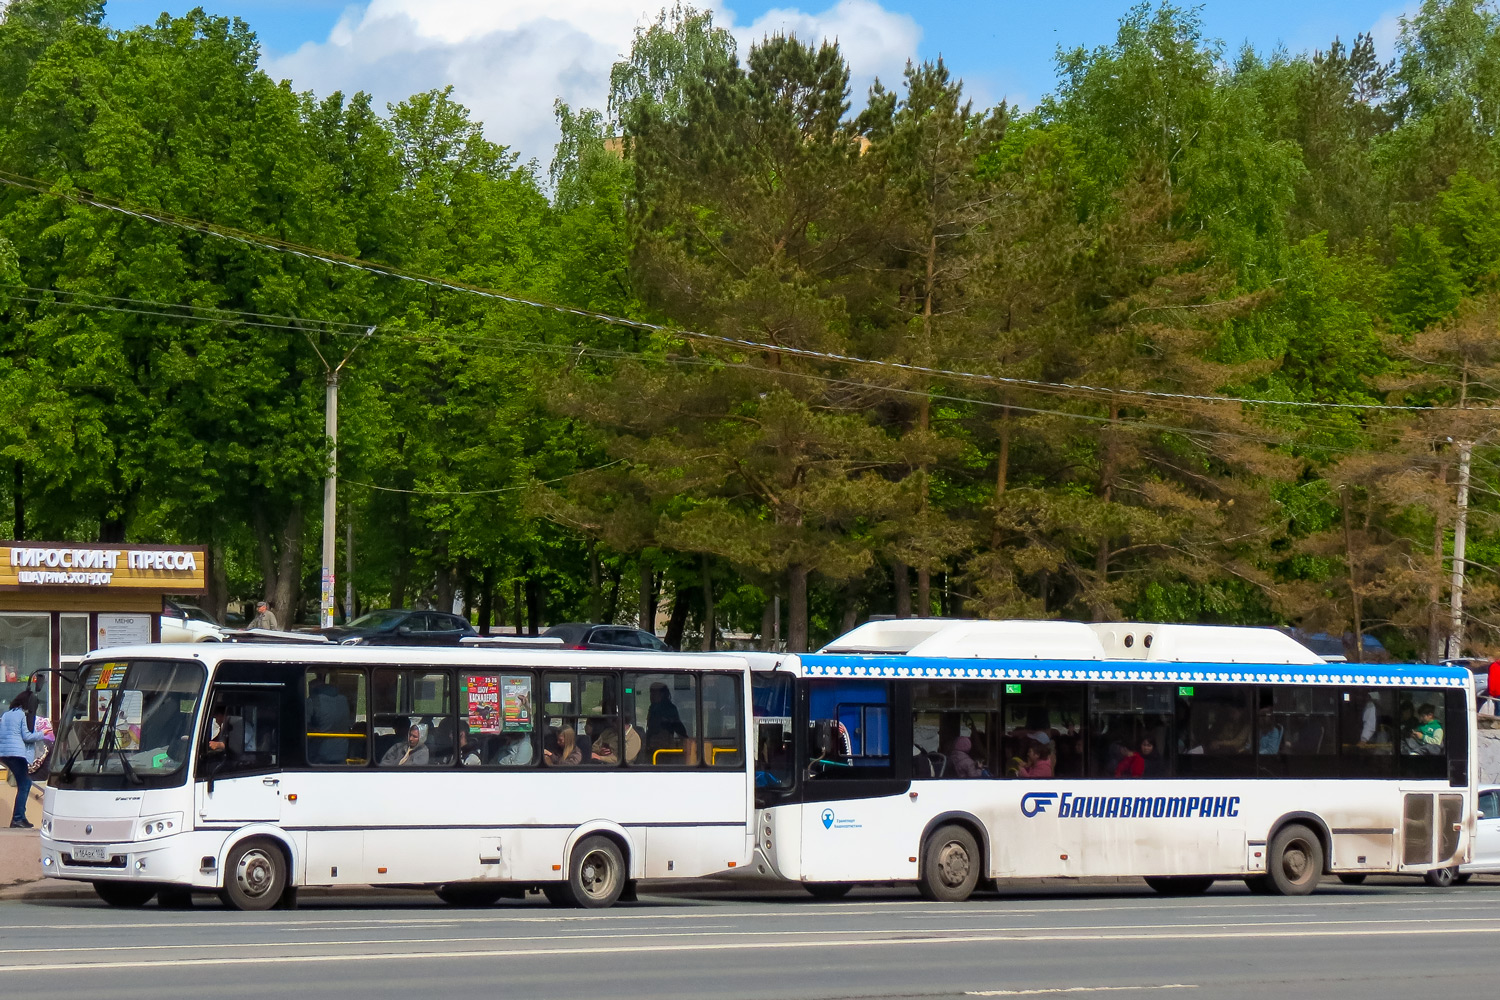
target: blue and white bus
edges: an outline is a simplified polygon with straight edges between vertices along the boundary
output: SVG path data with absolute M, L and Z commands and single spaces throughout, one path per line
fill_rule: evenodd
M 873 621 L 810 655 L 752 656 L 753 720 L 757 730 L 755 872 L 801 883 L 816 896 L 838 896 L 857 883 L 914 883 L 928 899 L 959 900 L 996 879 L 1139 875 L 1162 894 L 1199 893 L 1218 879 L 1242 879 L 1254 892 L 1308 894 L 1326 873 L 1354 883 L 1373 873 L 1425 873 L 1438 882 L 1467 857 L 1474 832 L 1474 683 L 1468 669 L 1444 666 L 1330 663 L 1273 629 L 1128 623 Z

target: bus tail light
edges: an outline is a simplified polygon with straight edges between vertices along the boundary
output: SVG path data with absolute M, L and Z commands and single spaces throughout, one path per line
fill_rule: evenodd
M 1492 697 L 1500 697 L 1500 660 L 1490 662 L 1488 673 L 1488 694 Z

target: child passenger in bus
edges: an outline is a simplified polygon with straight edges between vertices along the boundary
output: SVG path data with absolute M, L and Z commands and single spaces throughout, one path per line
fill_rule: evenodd
M 1026 747 L 1026 761 L 1016 770 L 1016 776 L 1022 778 L 1050 778 L 1054 776 L 1053 755 L 1052 742 L 1046 733 L 1038 734 L 1038 738 L 1029 742 Z

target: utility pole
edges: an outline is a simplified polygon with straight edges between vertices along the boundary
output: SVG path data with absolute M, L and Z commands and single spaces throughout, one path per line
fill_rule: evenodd
M 1451 621 L 1447 647 L 1447 658 L 1454 659 L 1462 657 L 1463 629 L 1463 616 L 1462 607 L 1465 567 L 1466 528 L 1472 442 L 1459 442 L 1458 488 L 1456 506 L 1451 586 Z
M 322 535 L 320 626 L 326 628 L 334 625 L 337 527 L 336 521 L 338 390 L 340 372 L 364 340 L 355 343 L 336 366 L 330 365 L 317 345 L 309 335 L 309 341 L 325 367 L 326 377 L 325 410 L 325 431 L 330 447 L 329 464 L 325 478 Z M 365 338 L 372 336 L 376 328 L 372 326 L 365 331 Z
M 325 481 L 323 513 L 320 619 L 320 627 L 327 628 L 333 626 L 335 602 L 335 554 L 336 532 L 338 388 L 339 369 L 327 372 L 325 402 L 325 433 L 329 441 L 329 465 Z
M 346 619 L 353 619 L 357 614 L 353 581 L 354 563 L 354 540 L 352 510 L 352 501 L 346 505 L 346 554 L 345 565 Z

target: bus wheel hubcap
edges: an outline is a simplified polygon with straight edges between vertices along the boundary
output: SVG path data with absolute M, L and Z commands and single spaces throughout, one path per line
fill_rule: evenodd
M 605 895 L 611 887 L 612 879 L 612 866 L 609 858 L 600 852 L 592 852 L 584 858 L 580 868 L 580 880 L 585 890 L 591 895 L 596 897 Z
M 1288 845 L 1283 855 L 1283 872 L 1292 882 L 1301 882 L 1307 877 L 1309 865 L 1309 859 L 1305 844 L 1299 841 L 1294 841 Z
M 966 881 L 970 868 L 970 860 L 967 852 L 961 844 L 951 842 L 943 846 L 939 854 L 939 875 L 944 885 L 951 887 L 959 886 Z
M 240 888 L 247 896 L 258 897 L 269 891 L 274 881 L 274 869 L 270 858 L 259 850 L 247 852 L 239 861 L 236 872 L 236 879 Z

